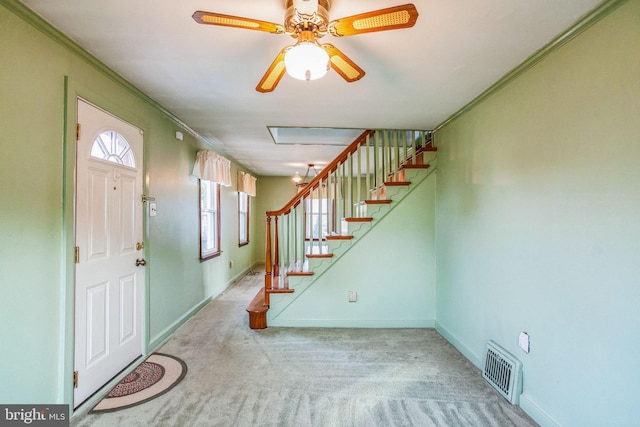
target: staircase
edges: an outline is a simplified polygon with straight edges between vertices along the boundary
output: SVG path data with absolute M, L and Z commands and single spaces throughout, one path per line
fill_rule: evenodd
M 315 277 L 331 267 L 332 263 L 343 255 L 382 218 L 409 192 L 413 182 L 424 179 L 431 171 L 437 149 L 433 146 L 430 131 L 376 130 L 364 132 L 310 182 L 300 188 L 298 194 L 279 210 L 266 212 L 266 257 L 265 286 L 256 295 L 247 308 L 250 329 L 263 329 L 267 327 L 267 314 L 272 294 L 290 294 L 313 283 Z

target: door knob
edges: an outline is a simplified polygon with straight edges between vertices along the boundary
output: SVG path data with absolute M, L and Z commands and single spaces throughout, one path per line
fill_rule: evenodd
M 145 266 L 146 264 L 146 260 L 144 259 L 136 259 L 135 265 L 138 266 Z

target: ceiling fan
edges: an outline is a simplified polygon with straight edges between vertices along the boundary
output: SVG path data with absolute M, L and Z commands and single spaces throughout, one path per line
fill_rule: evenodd
M 302 80 L 314 80 L 323 76 L 330 67 L 348 82 L 353 82 L 362 78 L 366 73 L 341 51 L 329 43 L 319 44 L 317 40 L 328 34 L 337 37 L 356 35 L 365 33 L 413 27 L 419 14 L 412 3 L 368 12 L 331 21 L 329 19 L 331 0 L 285 0 L 285 18 L 284 25 L 247 18 L 202 11 L 196 11 L 192 16 L 196 23 L 249 29 L 277 34 L 286 34 L 298 40 L 296 44 L 287 46 L 282 49 L 257 85 L 256 90 L 263 93 L 273 91 L 286 72 L 295 78 Z

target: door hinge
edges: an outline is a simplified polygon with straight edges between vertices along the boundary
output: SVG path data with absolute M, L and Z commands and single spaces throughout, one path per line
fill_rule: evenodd
M 74 249 L 74 263 L 77 264 L 79 263 L 79 256 L 80 258 L 79 248 L 77 245 Z
M 73 374 L 73 388 L 76 389 L 78 388 L 78 371 L 74 371 Z
M 80 140 L 81 130 L 81 125 L 82 124 L 78 123 L 76 125 L 76 141 L 78 141 Z

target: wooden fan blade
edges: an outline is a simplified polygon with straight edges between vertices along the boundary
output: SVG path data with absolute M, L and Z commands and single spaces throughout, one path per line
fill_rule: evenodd
M 353 82 L 362 78 L 365 74 L 365 72 L 343 53 L 333 45 L 329 44 L 323 44 L 322 46 L 327 52 L 330 58 L 331 68 L 343 77 L 348 82 Z
M 333 36 L 341 37 L 373 32 L 407 28 L 414 26 L 418 16 L 417 8 L 412 4 L 406 4 L 389 8 L 378 10 L 343 18 L 330 22 L 328 30 Z
M 284 58 L 286 51 L 292 46 L 287 46 L 281 51 L 272 63 L 260 81 L 256 88 L 258 92 L 264 93 L 273 91 L 280 81 L 285 73 L 286 69 L 285 68 Z
M 196 23 L 248 29 L 273 33 L 284 33 L 285 29 L 282 25 L 269 22 L 261 21 L 248 18 L 234 16 L 202 11 L 196 11 L 192 16 Z

